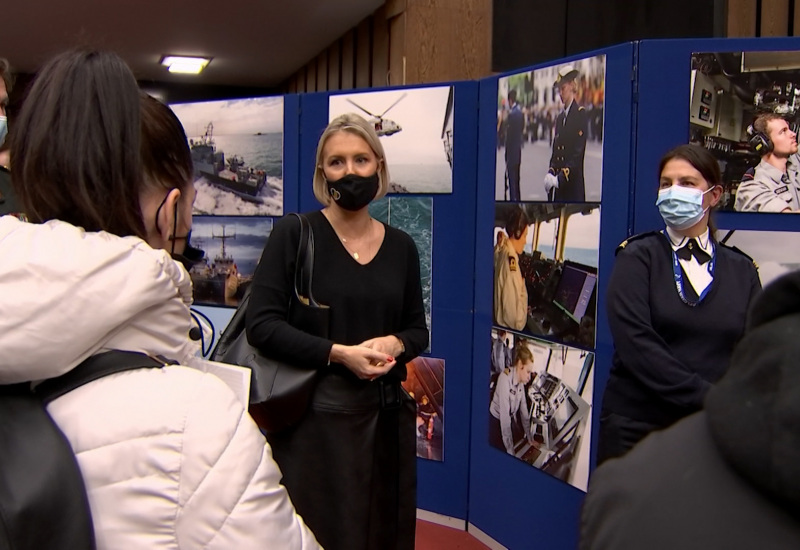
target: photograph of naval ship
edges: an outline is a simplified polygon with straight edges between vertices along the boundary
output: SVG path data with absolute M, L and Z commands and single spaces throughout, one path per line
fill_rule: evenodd
M 235 154 L 226 160 L 224 151 L 217 151 L 213 136 L 213 122 L 209 122 L 203 135 L 199 140 L 190 139 L 191 154 L 195 172 L 195 178 L 204 178 L 209 182 L 233 193 L 248 201 L 264 202 L 259 193 L 266 182 L 266 171 L 261 169 L 255 170 L 251 167 L 246 167 L 244 159 Z
M 192 245 L 205 251 L 203 259 L 192 267 L 189 272 L 193 283 L 193 293 L 194 303 L 198 305 L 225 306 L 236 307 L 252 280 L 260 256 L 272 228 L 273 218 L 207 217 L 194 217 L 192 231 Z
M 194 182 L 197 193 L 194 208 L 195 215 L 236 216 L 279 216 L 283 214 L 283 97 L 257 97 L 222 101 L 211 101 L 170 105 L 184 127 L 190 149 L 194 167 Z

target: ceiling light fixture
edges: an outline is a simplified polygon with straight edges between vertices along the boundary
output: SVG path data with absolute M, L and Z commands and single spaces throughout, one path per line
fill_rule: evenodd
M 211 59 L 202 57 L 193 57 L 168 55 L 169 56 L 163 56 L 160 63 L 168 68 L 169 72 L 173 73 L 190 74 L 198 74 L 210 63 Z

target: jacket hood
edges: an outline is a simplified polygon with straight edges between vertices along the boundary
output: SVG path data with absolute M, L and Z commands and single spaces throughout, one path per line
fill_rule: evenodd
M 184 362 L 196 354 L 198 345 L 189 339 L 192 287 L 188 273 L 163 250 L 155 250 L 137 237 L 120 237 L 103 232 L 91 233 L 60 221 L 37 224 L 24 223 L 11 216 L 0 217 L 0 379 L 0 384 L 41 380 L 63 374 L 93 354 L 112 349 L 143 352 Z
M 705 405 L 713 438 L 726 460 L 755 486 L 781 502 L 797 517 L 800 513 L 800 363 L 800 271 L 783 276 L 765 288 L 751 308 L 746 335 L 734 351 L 729 371 L 709 393 Z

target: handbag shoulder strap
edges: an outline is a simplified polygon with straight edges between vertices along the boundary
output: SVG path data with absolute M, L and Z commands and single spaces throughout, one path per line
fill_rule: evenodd
M 310 223 L 305 215 L 296 213 L 292 213 L 299 219 L 300 225 L 300 233 L 298 244 L 295 267 L 294 288 L 295 294 L 298 299 L 302 298 L 307 299 L 309 304 L 313 306 L 319 305 L 313 297 L 312 290 L 314 255 L 314 236 Z
M 142 353 L 117 350 L 113 350 L 89 357 L 73 369 L 63 375 L 46 380 L 36 386 L 34 391 L 46 405 L 50 402 L 83 385 L 114 373 L 143 368 L 160 368 L 176 362 L 157 359 Z

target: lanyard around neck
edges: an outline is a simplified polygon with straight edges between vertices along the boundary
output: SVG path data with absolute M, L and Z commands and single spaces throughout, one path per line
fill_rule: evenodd
M 710 290 L 713 283 L 716 259 L 714 240 L 709 237 L 709 245 L 711 249 L 711 259 L 709 260 L 707 269 L 712 279 L 712 283 L 708 284 L 699 296 L 697 301 L 690 300 L 686 297 L 684 289 L 683 274 L 676 251 L 670 246 L 672 257 L 673 275 L 677 291 L 681 300 L 689 306 L 694 307 L 702 301 L 706 297 Z M 671 245 L 671 239 L 665 230 L 663 233 Z

